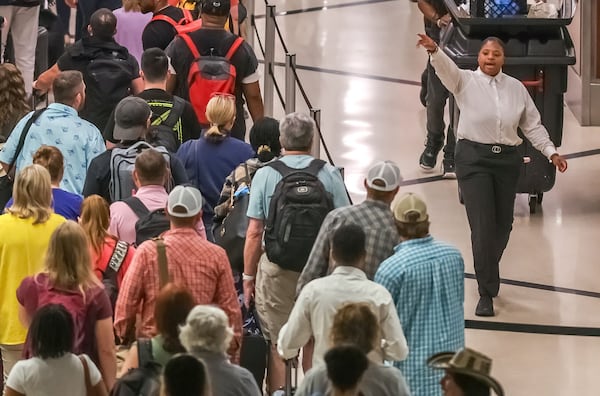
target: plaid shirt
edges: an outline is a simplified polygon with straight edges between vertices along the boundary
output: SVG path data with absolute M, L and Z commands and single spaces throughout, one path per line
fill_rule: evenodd
M 396 247 L 394 255 L 382 263 L 375 276 L 375 281 L 387 288 L 394 300 L 410 352 L 407 359 L 402 362 L 394 362 L 395 367 L 400 368 L 406 379 L 412 394 L 423 396 L 440 396 L 439 382 L 444 371 L 430 369 L 426 364 L 426 360 L 435 353 L 450 351 L 455 351 L 464 346 L 464 263 L 460 252 L 454 247 L 434 240 L 431 236 L 422 238 L 404 241 Z
M 236 357 L 241 343 L 241 313 L 234 284 L 231 268 L 225 250 L 205 240 L 194 230 L 189 228 L 180 228 L 167 231 L 162 235 L 166 246 L 169 274 L 172 282 L 186 287 L 192 293 L 196 304 L 212 304 L 218 306 L 227 314 L 235 335 L 229 351 L 231 356 Z M 141 326 L 137 332 L 137 337 L 153 337 L 156 333 L 154 318 L 154 310 L 156 298 L 159 292 L 159 278 L 157 252 L 154 241 L 146 241 L 140 245 L 126 274 L 118 296 L 115 312 L 115 329 L 118 337 L 126 337 L 128 324 L 134 322 L 138 311 L 141 311 Z
M 332 272 L 333 266 L 329 261 L 330 249 L 334 231 L 341 226 L 347 224 L 356 224 L 362 227 L 366 235 L 366 247 L 365 272 L 368 279 L 372 280 L 381 262 L 392 255 L 394 247 L 399 241 L 399 237 L 393 215 L 388 205 L 380 201 L 368 199 L 357 205 L 342 207 L 331 211 L 324 220 L 309 257 L 298 282 L 297 293 L 311 280 L 324 276 Z

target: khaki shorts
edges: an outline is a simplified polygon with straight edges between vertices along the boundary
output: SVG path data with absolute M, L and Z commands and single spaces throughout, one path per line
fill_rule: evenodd
M 283 269 L 277 265 L 270 262 L 264 253 L 259 262 L 256 284 L 255 295 L 256 308 L 263 333 L 266 339 L 276 343 L 281 329 L 288 319 L 294 304 L 296 296 L 296 287 L 300 273 Z

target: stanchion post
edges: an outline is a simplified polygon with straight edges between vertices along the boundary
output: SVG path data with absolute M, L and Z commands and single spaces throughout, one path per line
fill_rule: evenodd
M 247 18 L 248 22 L 246 25 L 246 40 L 250 46 L 254 48 L 255 35 L 254 31 L 255 23 L 255 0 L 247 0 L 244 2 L 247 9 L 248 16 Z
M 296 108 L 296 82 L 295 78 L 294 69 L 296 65 L 296 54 L 290 54 L 286 54 L 285 69 L 285 113 L 288 114 L 294 112 Z
M 274 93 L 274 83 L 272 73 L 274 73 L 275 37 L 275 5 L 267 5 L 265 32 L 265 59 L 264 66 L 265 70 L 264 77 L 264 115 L 272 117 L 273 115 Z
M 311 151 L 311 155 L 316 158 L 320 158 L 320 136 L 319 132 L 321 123 L 321 109 L 310 109 L 310 115 L 313 119 L 318 127 L 315 131 L 312 144 Z

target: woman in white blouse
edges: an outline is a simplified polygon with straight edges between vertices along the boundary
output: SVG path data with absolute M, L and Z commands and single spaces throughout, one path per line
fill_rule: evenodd
M 567 162 L 557 151 L 540 119 L 540 115 L 526 88 L 520 81 L 501 72 L 505 59 L 503 42 L 494 36 L 485 39 L 478 53 L 478 70 L 461 70 L 437 45 L 431 38 L 419 33 L 418 45 L 423 46 L 430 55 L 430 61 L 442 83 L 452 93 L 461 112 L 457 130 L 457 142 L 455 156 L 456 174 L 463 198 L 470 226 L 474 262 L 480 297 L 476 310 L 477 316 L 494 316 L 493 299 L 499 292 L 499 261 L 507 244 L 512 227 L 514 204 L 518 180 L 523 159 L 516 149 L 523 142 L 516 132 L 519 127 L 524 136 L 562 172 L 567 170 Z

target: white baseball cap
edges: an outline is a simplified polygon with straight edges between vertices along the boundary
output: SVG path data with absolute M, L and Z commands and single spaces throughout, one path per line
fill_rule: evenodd
M 397 188 L 402 180 L 399 167 L 393 161 L 382 161 L 375 164 L 370 168 L 369 168 L 366 180 L 368 187 L 374 190 L 386 192 L 392 191 Z M 373 183 L 378 180 L 377 184 Z
M 202 210 L 203 200 L 201 193 L 197 188 L 189 186 L 176 186 L 170 193 L 168 197 L 167 208 L 168 214 L 171 216 L 181 218 L 187 218 L 195 216 Z

